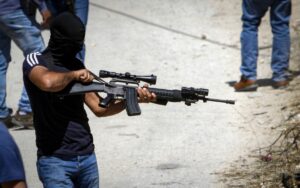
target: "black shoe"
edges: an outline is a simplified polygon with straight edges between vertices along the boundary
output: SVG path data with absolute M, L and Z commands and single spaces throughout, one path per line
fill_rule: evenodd
M 0 122 L 1 122 L 6 125 L 7 128 L 11 128 L 15 126 L 14 125 L 11 120 L 12 118 L 9 114 L 8 116 L 4 118 L 0 118 Z
M 12 120 L 11 120 L 13 124 L 17 125 L 16 126 L 28 129 L 32 129 L 33 127 L 33 116 L 32 112 L 21 112 L 19 109 L 13 117 L 12 115 Z
M 8 109 L 9 111 L 9 115 L 7 117 L 1 118 L 0 117 L 0 122 L 1 122 L 6 125 L 7 128 L 11 128 L 15 126 L 14 125 L 11 121 L 12 118 L 11 115 L 13 112 L 14 111 L 10 108 Z

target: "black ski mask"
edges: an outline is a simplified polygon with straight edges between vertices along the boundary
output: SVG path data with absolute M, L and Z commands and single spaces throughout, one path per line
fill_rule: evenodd
M 68 12 L 64 12 L 55 17 L 52 22 L 50 26 L 50 32 L 51 34 L 48 47 L 48 50 L 50 50 L 55 64 L 63 64 L 67 66 L 74 61 L 76 54 L 82 49 L 85 35 L 85 26 L 78 17 Z

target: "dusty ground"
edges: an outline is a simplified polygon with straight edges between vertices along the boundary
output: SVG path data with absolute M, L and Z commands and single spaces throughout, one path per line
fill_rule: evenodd
M 300 126 L 300 107 L 299 103 L 300 91 L 299 85 L 300 81 L 299 71 L 300 51 L 300 21 L 298 15 L 294 16 L 291 23 L 292 32 L 291 63 L 290 69 L 293 80 L 288 88 L 281 93 L 267 92 L 253 95 L 255 107 L 259 112 L 257 113 L 253 112 L 249 119 L 249 124 L 255 124 L 265 127 L 261 129 L 265 134 L 264 144 L 252 150 L 246 155 L 240 157 L 228 167 L 222 170 L 222 173 L 216 173 L 222 176 L 221 181 L 225 183 L 227 187 L 245 187 L 249 188 L 264 187 L 283 187 L 281 186 L 297 187 L 297 178 L 300 172 L 299 144 Z M 262 86 L 266 84 L 269 80 L 260 80 Z M 294 9 L 298 11 L 299 4 L 294 3 Z M 280 105 L 274 105 L 274 101 Z M 274 119 L 280 120 L 274 123 Z M 263 59 L 260 63 L 264 63 Z
M 102 69 L 123 72 L 127 71 L 138 74 L 156 74 L 158 78 L 157 87 L 178 89 L 182 86 L 202 87 L 210 89 L 209 97 L 238 100 L 235 106 L 216 103 L 199 103 L 186 108 L 183 103 L 169 104 L 165 107 L 156 105 L 142 105 L 142 115 L 138 117 L 127 117 L 126 113 L 107 118 L 97 118 L 89 112 L 90 122 L 94 138 L 101 177 L 101 186 L 106 188 L 133 187 L 176 187 L 188 188 L 228 187 L 229 178 L 225 183 L 220 173 L 229 170 L 234 160 L 252 162 L 250 155 L 257 156 L 261 154 L 258 149 L 269 145 L 277 135 L 269 129 L 280 125 L 289 114 L 290 110 L 283 110 L 290 98 L 295 98 L 299 94 L 292 89 L 300 77 L 296 77 L 287 90 L 275 90 L 271 88 L 269 80 L 271 73 L 269 64 L 270 56 L 271 37 L 268 17 L 264 18 L 260 30 L 260 53 L 258 75 L 261 87 L 255 93 L 235 93 L 230 85 L 239 78 L 240 52 L 239 36 L 241 29 L 241 0 L 226 1 L 220 0 L 213 1 L 207 0 L 198 1 L 194 0 L 179 1 L 169 0 L 163 1 L 155 0 L 151 1 L 115 0 L 108 1 L 100 0 L 91 0 L 88 26 L 86 39 L 87 51 L 86 66 L 95 73 Z M 29 187 L 41 187 L 35 168 L 36 155 L 34 130 L 12 130 L 11 132 L 19 145 L 24 160 Z M 22 55 L 15 46 L 12 52 L 13 58 L 9 71 L 8 104 L 16 110 L 22 84 L 21 67 Z M 293 58 L 290 69 L 299 71 L 299 59 Z M 300 12 L 300 2 L 294 1 L 293 13 Z M 291 30 L 293 34 L 293 42 L 299 42 L 294 30 Z M 299 19 L 299 14 L 293 14 L 292 23 Z M 46 30 L 43 34 L 46 42 L 49 34 Z M 298 54 L 293 47 L 291 56 Z
M 262 96 L 256 96 L 254 99 L 259 113 L 253 113 L 251 122 L 256 121 L 258 125 L 259 125 L 265 128 L 261 129 L 265 134 L 265 144 L 255 148 L 246 155 L 242 156 L 225 169 L 223 169 L 221 173 L 216 173 L 222 176 L 221 181 L 225 183 L 228 187 L 245 187 L 249 188 L 264 187 L 281 187 L 288 184 L 282 182 L 288 182 L 291 187 L 296 186 L 296 174 L 300 172 L 299 142 L 300 128 L 300 102 L 299 104 L 300 90 L 299 84 L 300 82 L 299 71 L 297 71 L 292 73 L 294 78 L 289 87 L 281 93 L 277 93 L 275 96 L 267 97 L 266 93 Z M 295 38 L 292 48 L 291 62 L 295 67 L 299 67 L 300 53 L 300 42 L 299 21 L 293 23 Z M 273 123 L 274 116 L 278 116 L 280 121 L 276 123 Z M 274 106 L 274 101 L 280 103 L 279 107 Z M 285 177 L 289 176 L 292 178 L 282 178 L 285 173 Z M 263 96 L 264 103 L 261 102 Z

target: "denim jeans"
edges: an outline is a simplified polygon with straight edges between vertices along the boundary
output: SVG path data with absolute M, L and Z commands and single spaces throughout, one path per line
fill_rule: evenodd
M 272 50 L 271 67 L 273 72 L 272 79 L 275 81 L 282 81 L 288 78 L 287 70 L 288 72 L 290 49 L 290 39 L 289 22 L 291 14 L 291 0 L 243 0 L 242 7 L 243 13 L 242 17 L 243 25 L 243 29 L 241 33 L 241 48 L 242 63 L 240 69 L 242 75 L 248 79 L 256 80 L 257 76 L 257 68 L 258 46 L 258 28 L 261 22 L 262 18 L 270 7 L 270 19 L 272 30 L 273 37 Z
M 76 15 L 77 16 L 78 16 L 85 26 L 87 25 L 89 8 L 89 0 L 74 0 L 74 11 Z M 59 11 L 67 10 L 67 7 L 61 7 L 59 8 L 55 6 L 59 6 L 54 3 L 54 1 L 47 1 L 47 5 L 53 15 L 56 15 L 60 13 Z M 76 57 L 83 62 L 84 62 L 85 56 L 85 44 L 82 49 L 77 55 Z M 61 6 L 65 5 L 64 0 L 61 0 L 60 2 L 60 6 Z
M 44 156 L 40 157 L 37 162 L 37 166 L 39 177 L 43 184 L 44 188 L 99 188 L 99 177 L 97 163 L 95 154 L 81 156 L 73 157 L 64 157 Z
M 9 115 L 9 111 L 6 105 L 6 75 L 9 64 L 11 60 L 10 52 L 11 50 L 11 41 L 13 40 L 16 44 L 22 51 L 24 56 L 32 52 L 41 51 L 44 49 L 44 43 L 41 34 L 40 30 L 35 26 L 23 12 L 20 8 L 12 13 L 11 13 L 0 16 L 0 117 L 5 117 Z M 32 112 L 30 104 L 24 85 L 19 103 L 19 109 L 26 112 Z

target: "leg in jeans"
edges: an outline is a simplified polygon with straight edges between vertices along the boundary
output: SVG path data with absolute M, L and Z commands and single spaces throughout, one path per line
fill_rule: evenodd
M 86 27 L 88 19 L 89 4 L 89 0 L 75 0 L 74 5 L 75 13 L 80 19 L 84 24 Z M 84 62 L 85 56 L 85 45 L 84 45 L 81 51 L 77 54 L 77 58 L 83 62 Z
M 275 81 L 281 81 L 289 79 L 287 73 L 289 64 L 290 46 L 290 39 L 289 22 L 291 14 L 291 0 L 275 0 L 271 7 L 270 17 L 271 21 L 272 30 L 273 36 L 273 43 L 272 56 L 271 65 L 273 73 L 272 79 Z
M 89 0 L 75 0 L 74 9 L 75 7 L 75 13 L 80 19 L 84 24 L 86 27 L 88 19 L 89 4 Z
M 79 156 L 80 168 L 80 172 L 78 176 L 77 180 L 75 183 L 75 187 L 78 188 L 99 188 L 99 176 L 97 162 L 95 154 L 91 154 L 93 155 L 81 156 Z
M 99 188 L 99 177 L 97 163 L 96 159 L 95 154 L 90 154 L 92 155 L 88 155 L 73 157 L 68 157 L 60 158 L 51 156 L 49 157 L 43 156 L 38 159 L 37 165 L 39 177 L 43 184 L 45 188 L 51 188 L 55 187 L 66 188 L 72 187 L 79 188 Z
M 1 16 L 0 18 L 0 118 L 7 118 L 5 117 L 9 116 L 9 111 L 6 105 L 6 76 L 8 65 L 8 64 L 11 60 L 10 54 L 11 42 L 10 38 L 2 31 L 3 24 L 1 21 Z
M 263 0 L 265 1 L 257 0 L 243 0 L 242 7 L 243 13 L 242 17 L 243 25 L 243 29 L 241 33 L 241 49 L 242 63 L 240 69 L 242 75 L 246 78 L 250 80 L 256 80 L 257 76 L 256 70 L 257 70 L 258 45 L 258 28 L 260 24 L 262 18 L 268 9 L 269 5 L 271 4 L 271 0 Z
M 9 25 L 10 28 L 13 32 L 12 38 L 19 48 L 23 51 L 23 55 L 25 56 L 30 53 L 35 52 L 40 52 L 44 50 L 45 46 L 41 35 L 41 31 L 36 27 L 34 25 L 26 15 L 21 11 L 13 17 L 10 22 L 11 24 L 13 21 L 13 24 Z M 21 96 L 21 97 L 19 101 L 19 110 L 26 112 L 32 112 L 28 96 L 24 87 L 24 85 Z
M 57 188 L 55 187 L 64 188 L 70 188 L 74 187 L 74 185 L 72 181 L 72 177 L 77 173 L 77 167 L 76 160 L 63 160 L 63 159 L 51 156 L 43 156 L 38 159 L 37 164 L 37 168 L 39 177 L 42 183 L 44 188 Z
M 89 8 L 89 0 L 74 0 L 74 11 L 76 15 L 77 16 L 78 16 L 85 26 L 87 25 Z M 68 8 L 65 1 L 63 0 L 62 0 L 58 2 L 56 1 L 47 1 L 47 5 L 53 15 L 55 15 L 55 16 L 64 11 L 67 11 L 68 9 Z M 76 55 L 77 58 L 83 62 L 84 62 L 85 56 L 85 45 L 84 45 L 82 50 Z

